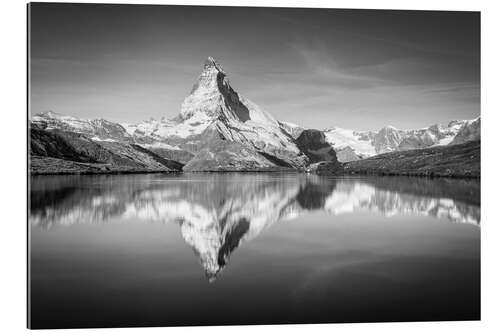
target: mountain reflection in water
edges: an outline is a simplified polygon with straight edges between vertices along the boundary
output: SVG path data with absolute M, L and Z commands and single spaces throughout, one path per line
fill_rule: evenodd
M 289 220 L 311 211 L 322 211 L 332 215 L 345 214 L 363 210 L 388 216 L 399 214 L 416 214 L 434 217 L 445 221 L 478 225 L 480 221 L 480 186 L 478 181 L 470 180 L 412 178 L 399 177 L 331 178 L 300 174 L 234 174 L 140 175 L 87 176 L 40 176 L 31 178 L 31 203 L 30 220 L 31 226 L 49 230 L 53 227 L 87 223 L 102 223 L 122 221 L 132 221 L 167 223 L 178 223 L 184 240 L 191 246 L 199 258 L 209 281 L 215 280 L 217 274 L 226 264 L 231 253 L 244 241 L 251 240 L 275 222 Z

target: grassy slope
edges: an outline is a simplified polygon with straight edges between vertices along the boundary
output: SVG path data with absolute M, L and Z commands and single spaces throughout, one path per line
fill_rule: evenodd
M 394 152 L 382 154 L 362 160 L 344 163 L 344 172 L 350 174 L 400 175 L 429 176 L 468 177 L 480 177 L 480 141 L 473 141 L 462 144 L 447 146 L 441 146 L 429 148 Z
M 30 174 L 33 175 L 82 174 L 110 174 L 133 173 L 149 173 L 166 172 L 166 169 L 148 169 L 141 167 L 119 166 L 102 163 L 87 163 L 42 156 L 31 156 L 30 161 Z
M 58 131 L 48 131 L 37 129 L 31 129 L 30 146 L 30 168 L 31 174 L 41 174 L 102 173 L 159 172 L 180 171 L 183 164 L 166 159 L 146 149 L 136 145 L 107 142 L 95 142 L 80 134 Z

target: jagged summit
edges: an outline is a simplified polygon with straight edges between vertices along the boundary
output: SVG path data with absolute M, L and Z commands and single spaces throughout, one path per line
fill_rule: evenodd
M 208 57 L 204 64 L 202 72 L 195 83 L 189 95 L 182 103 L 181 108 L 180 119 L 186 120 L 194 116 L 196 117 L 196 122 L 203 122 L 211 118 L 217 117 L 219 109 L 218 105 L 223 102 L 223 98 L 221 95 L 221 89 L 223 85 L 229 86 L 229 82 L 225 80 L 227 74 L 223 71 L 222 67 L 216 60 L 211 57 Z
M 209 56 L 205 62 L 204 65 L 204 69 L 210 69 L 212 68 L 220 72 L 225 75 L 226 75 L 226 73 L 223 68 L 218 61 L 213 58 L 214 57 Z
M 219 84 L 218 81 L 222 81 L 227 74 L 223 69 L 221 65 L 212 57 L 208 57 L 204 64 L 202 72 L 193 86 L 190 94 L 192 94 L 201 88 L 205 90 L 217 90 Z
M 186 97 L 181 106 L 180 119 L 184 121 L 188 120 L 198 123 L 205 123 L 210 120 L 223 119 L 227 121 L 245 122 L 250 121 L 269 126 L 278 127 L 278 122 L 268 113 L 262 110 L 254 104 L 247 100 L 232 88 L 227 77 L 228 75 L 214 58 L 208 57 L 204 64 L 202 72 L 195 83 L 190 94 Z

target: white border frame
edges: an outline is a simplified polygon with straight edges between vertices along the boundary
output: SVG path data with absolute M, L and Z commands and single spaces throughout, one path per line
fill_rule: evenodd
M 500 45 L 498 35 L 500 28 L 500 5 L 498 1 L 432 0 L 406 1 L 386 0 L 288 1 L 282 0 L 224 1 L 220 0 L 204 1 L 139 1 L 96 1 L 79 0 L 74 2 L 91 3 L 131 3 L 154 4 L 208 5 L 341 8 L 400 9 L 429 10 L 464 10 L 481 11 L 481 69 L 482 165 L 482 219 L 481 223 L 482 263 L 482 320 L 475 322 L 374 323 L 362 324 L 239 326 L 112 329 L 113 332 L 131 331 L 144 332 L 166 331 L 175 332 L 201 331 L 222 333 L 249 332 L 256 330 L 279 332 L 295 332 L 309 330 L 327 332 L 333 329 L 340 332 L 420 332 L 424 330 L 431 332 L 465 332 L 500 331 L 499 288 L 500 280 L 499 249 L 500 219 L 496 194 L 500 178 L 494 171 L 500 165 L 498 146 L 500 142 L 498 128 L 500 124 L 498 94 L 498 81 L 500 77 Z M 2 98 L 0 120 L 2 156 L 1 170 L 2 186 L 0 202 L 2 206 L 2 237 L 0 242 L 2 270 L 0 297 L 1 329 L 5 332 L 17 332 L 26 330 L 26 262 L 27 208 L 26 124 L 26 3 L 21 1 L 3 0 L 1 6 L 2 62 Z M 74 332 L 96 332 L 97 330 L 82 329 Z M 61 1 L 38 1 L 43 2 L 65 2 Z

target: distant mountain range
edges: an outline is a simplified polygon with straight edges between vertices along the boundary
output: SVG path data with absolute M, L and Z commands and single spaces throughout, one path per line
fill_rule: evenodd
M 480 139 L 480 117 L 472 120 L 455 120 L 444 126 L 439 124 L 435 124 L 425 128 L 404 130 L 389 126 L 384 127 L 378 131 L 356 131 L 344 129 L 336 127 L 325 130 L 325 134 L 328 142 L 335 148 L 337 152 L 347 149 L 353 151 L 358 157 L 362 158 L 384 153 L 395 151 L 400 151 L 461 143 Z M 354 158 L 348 160 L 354 160 Z
M 155 165 L 155 170 L 166 168 L 171 171 L 219 171 L 273 170 L 277 168 L 303 169 L 308 165 L 317 161 L 318 157 L 312 157 L 311 152 L 321 145 L 325 157 L 330 160 L 329 148 L 324 146 L 325 142 L 333 147 L 335 159 L 341 162 L 353 161 L 382 153 L 456 144 L 480 140 L 480 119 L 452 121 L 445 126 L 436 124 L 422 129 L 403 130 L 388 126 L 376 131 L 356 131 L 334 127 L 321 131 L 306 129 L 291 123 L 276 120 L 273 116 L 245 98 L 232 88 L 222 67 L 217 61 L 210 57 L 206 61 L 201 74 L 182 104 L 180 114 L 173 119 L 150 120 L 137 124 L 119 124 L 102 119 L 86 120 L 51 112 L 45 112 L 34 115 L 31 120 L 31 148 L 32 160 L 40 173 L 57 171 L 57 161 L 49 159 L 62 159 L 67 166 L 58 171 L 69 172 L 83 168 L 88 172 L 99 170 L 141 171 L 151 169 L 151 161 L 142 161 L 146 155 L 162 166 Z M 94 150 L 106 151 L 109 157 L 96 156 Z M 129 160 L 137 162 L 132 166 L 127 164 Z M 68 155 L 68 149 L 74 151 Z M 51 167 L 47 168 L 48 161 Z

